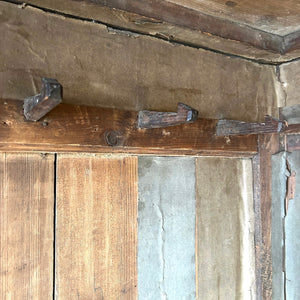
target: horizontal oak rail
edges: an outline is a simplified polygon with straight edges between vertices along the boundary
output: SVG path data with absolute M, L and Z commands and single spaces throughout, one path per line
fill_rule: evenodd
M 59 105 L 38 122 L 31 122 L 26 120 L 23 114 L 23 102 L 15 100 L 0 100 L 0 151 L 29 151 L 52 152 L 83 152 L 106 153 L 141 154 L 170 155 L 194 155 L 213 156 L 252 157 L 257 153 L 257 135 L 219 137 L 215 135 L 217 120 L 207 119 L 199 119 L 194 123 L 180 125 L 166 128 L 138 129 L 137 124 L 138 112 L 64 104 Z

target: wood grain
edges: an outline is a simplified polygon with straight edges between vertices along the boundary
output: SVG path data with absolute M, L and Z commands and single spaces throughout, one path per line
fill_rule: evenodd
M 56 299 L 136 299 L 137 291 L 137 267 L 136 263 L 137 249 L 137 158 L 133 157 L 82 155 L 59 154 L 57 160 L 57 206 L 56 213 L 57 221 L 56 244 Z
M 0 259 L 0 299 L 53 299 L 53 219 L 54 197 L 53 175 L 54 173 L 54 155 L 0 153 L 0 244 L 1 248 Z
M 208 34 L 202 31 L 192 29 L 188 27 L 160 20 L 167 15 L 149 18 L 142 14 L 138 14 L 123 10 L 100 5 L 96 1 L 86 0 L 79 1 L 75 0 L 54 1 L 52 0 L 28 0 L 26 3 L 42 9 L 46 9 L 48 12 L 64 14 L 69 17 L 75 17 L 90 20 L 96 20 L 111 27 L 122 28 L 130 31 L 147 35 L 157 38 L 182 44 L 192 47 L 216 50 L 225 54 L 229 54 L 269 63 L 290 61 L 299 57 L 300 49 L 289 52 L 283 55 L 272 51 L 258 48 L 246 43 L 242 43 L 231 39 L 227 39 L 216 35 Z M 222 11 L 226 10 L 229 15 L 232 11 L 232 5 L 238 1 L 229 1 L 229 6 L 223 2 Z M 244 13 L 241 17 L 243 22 L 245 19 Z M 24 3 L 20 0 L 16 0 L 15 2 Z M 252 4 L 246 0 L 246 4 Z M 259 3 L 256 1 L 256 5 Z M 262 4 L 265 2 L 259 2 Z
M 33 123 L 25 120 L 22 113 L 22 101 L 8 101 L 0 100 L 0 149 L 12 151 L 28 151 L 73 152 L 77 151 L 86 152 L 119 153 L 176 155 L 210 155 L 253 156 L 257 151 L 257 136 L 236 136 L 228 138 L 215 136 L 215 131 L 217 120 L 199 119 L 196 122 L 162 129 L 137 129 L 137 112 L 62 104 L 57 107 L 39 122 Z
M 189 28 L 202 31 L 229 39 L 231 39 L 250 44 L 260 48 L 271 50 L 281 53 L 286 53 L 287 51 L 299 48 L 299 17 L 296 12 L 300 10 L 295 1 L 290 0 L 286 6 L 279 1 L 265 1 L 263 5 L 249 5 L 247 1 L 242 0 L 228 1 L 224 4 L 222 0 L 190 1 L 175 0 L 171 1 L 135 0 L 113 0 L 109 1 L 103 0 L 81 0 L 81 2 L 89 4 L 94 3 L 128 11 Z M 295 12 L 291 17 L 291 11 Z
M 272 299 L 272 245 L 271 243 L 272 221 L 272 164 L 271 159 L 272 155 L 279 151 L 279 134 L 267 134 L 263 135 L 259 135 L 259 154 L 254 158 L 253 163 L 254 202 L 255 216 L 255 241 L 256 261 L 257 295 L 258 299 Z

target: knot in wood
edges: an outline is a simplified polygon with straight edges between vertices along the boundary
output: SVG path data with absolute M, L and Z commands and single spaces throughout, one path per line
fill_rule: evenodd
M 120 143 L 120 137 L 121 137 L 119 133 L 117 131 L 111 130 L 109 130 L 105 132 L 105 139 L 106 143 L 110 146 L 118 146 Z

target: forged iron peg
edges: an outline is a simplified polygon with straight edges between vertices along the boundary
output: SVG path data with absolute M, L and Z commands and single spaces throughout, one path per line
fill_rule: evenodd
M 145 110 L 139 111 L 138 118 L 138 128 L 144 129 L 155 128 L 160 128 L 178 125 L 186 123 L 191 123 L 196 121 L 198 116 L 198 111 L 183 103 L 178 103 L 177 113 L 169 112 L 163 112 L 149 111 Z
M 24 99 L 24 115 L 27 120 L 33 121 L 37 121 L 43 117 L 55 107 L 62 102 L 62 87 L 56 79 L 52 79 L 43 77 L 42 80 L 42 84 L 41 93 Z

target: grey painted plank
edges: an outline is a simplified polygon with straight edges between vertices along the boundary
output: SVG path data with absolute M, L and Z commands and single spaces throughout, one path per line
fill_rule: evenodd
M 296 171 L 296 187 L 295 198 L 289 201 L 289 205 L 287 215 L 285 219 L 286 249 L 286 299 L 291 300 L 296 300 L 300 299 L 300 232 L 300 151 L 295 151 L 288 155 L 288 160 L 291 166 L 291 171 Z
M 277 154 L 272 157 L 272 251 L 273 273 L 273 300 L 279 300 L 285 299 L 292 300 L 296 300 L 300 299 L 300 237 L 300 151 L 295 151 L 291 153 L 284 152 Z M 289 201 L 288 210 L 285 217 L 285 199 L 287 184 L 287 177 L 291 174 L 287 169 L 287 160 L 290 165 L 290 170 L 296 172 L 296 185 L 295 198 Z M 285 269 L 286 274 L 283 273 Z
M 139 162 L 138 173 L 139 177 L 138 234 L 138 293 L 139 299 L 156 299 L 196 299 L 195 277 L 195 158 L 169 157 L 140 157 Z

